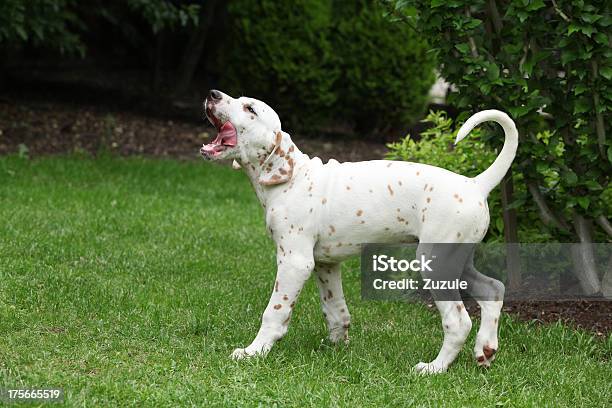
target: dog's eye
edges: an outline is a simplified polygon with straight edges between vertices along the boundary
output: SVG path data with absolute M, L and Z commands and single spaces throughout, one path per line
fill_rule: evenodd
M 247 106 L 246 109 L 251 113 L 255 115 L 257 115 L 257 114 L 253 108 L 252 106 Z

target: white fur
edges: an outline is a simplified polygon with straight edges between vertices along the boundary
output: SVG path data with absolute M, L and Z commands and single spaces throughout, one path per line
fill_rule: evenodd
M 508 170 L 516 151 L 518 135 L 512 120 L 502 112 L 491 110 L 480 112 L 471 117 L 459 131 L 457 141 L 463 139 L 473 127 L 484 121 L 491 120 L 500 123 L 507 136 L 502 151 L 490 168 L 475 178 L 469 178 L 431 165 L 394 161 L 377 161 L 342 163 L 332 160 L 325 164 L 300 152 L 283 130 L 275 112 L 265 103 L 249 98 L 234 99 L 222 93 L 222 100 L 205 103 L 223 123 L 229 119 L 238 131 L 238 145 L 215 158 L 235 159 L 247 173 L 266 214 L 266 225 L 277 247 L 277 276 L 270 300 L 263 314 L 261 327 L 252 343 L 245 348 L 237 348 L 231 356 L 239 358 L 266 354 L 286 332 L 296 300 L 305 282 L 314 270 L 332 342 L 347 341 L 350 318 L 342 290 L 339 262 L 359 253 L 361 243 L 396 243 L 418 238 L 421 250 L 426 243 L 481 242 L 490 223 L 486 197 Z M 489 366 L 498 347 L 497 333 L 504 288 L 502 283 L 486 277 L 475 271 L 471 257 L 465 266 L 464 276 L 475 295 L 486 285 L 494 285 L 499 301 L 479 301 L 482 310 L 481 323 L 474 351 L 479 365 Z M 461 301 L 440 301 L 435 303 L 441 314 L 444 340 L 438 355 L 432 362 L 416 364 L 415 371 L 423 373 L 437 373 L 445 371 L 460 351 L 471 329 L 471 320 Z M 247 110 L 247 105 L 255 110 L 255 116 Z

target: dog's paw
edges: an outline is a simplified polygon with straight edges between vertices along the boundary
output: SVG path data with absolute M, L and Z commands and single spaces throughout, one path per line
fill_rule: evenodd
M 270 350 L 271 346 L 266 345 L 259 347 L 254 347 L 250 346 L 246 348 L 238 348 L 233 351 L 230 357 L 235 360 L 239 360 L 256 357 L 264 357 Z
M 496 349 L 486 345 L 480 349 L 475 349 L 475 355 L 476 361 L 478 366 L 488 368 L 491 364 L 495 358 Z
M 248 355 L 245 348 L 236 348 L 232 353 L 230 357 L 234 360 L 239 360 L 244 359 L 250 357 L 249 353 Z
M 349 340 L 348 329 L 343 327 L 342 327 L 330 330 L 329 337 L 328 337 L 330 342 L 334 344 L 342 344 L 347 345 L 349 344 Z
M 431 374 L 437 374 L 446 372 L 447 368 L 446 366 L 438 364 L 434 362 L 428 363 L 420 362 L 412 368 L 416 373 L 424 375 Z

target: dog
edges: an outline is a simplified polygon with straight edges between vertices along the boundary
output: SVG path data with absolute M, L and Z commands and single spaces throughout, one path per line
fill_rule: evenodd
M 233 98 L 217 90 L 211 90 L 204 103 L 205 115 L 217 130 L 215 139 L 201 148 L 200 153 L 208 160 L 229 159 L 246 171 L 265 213 L 267 228 L 277 248 L 277 274 L 259 331 L 249 346 L 233 350 L 231 358 L 238 359 L 267 354 L 274 344 L 285 335 L 299 294 L 305 282 L 314 271 L 331 342 L 347 342 L 351 318 L 343 293 L 340 264 L 344 259 L 358 254 L 363 243 L 399 243 L 410 237 L 416 237 L 423 252 L 429 243 L 479 243 L 486 234 L 490 222 L 486 196 L 504 177 L 516 154 L 518 134 L 515 124 L 507 114 L 496 110 L 481 111 L 470 117 L 460 129 L 455 143 L 461 141 L 477 125 L 486 121 L 494 121 L 501 125 L 505 133 L 504 147 L 491 166 L 477 177 L 469 178 L 444 169 L 424 164 L 382 160 L 340 163 L 333 159 L 326 163 L 302 153 L 283 129 L 278 114 L 264 102 L 248 97 Z M 495 300 L 478 300 L 481 310 L 481 324 L 476 338 L 474 353 L 477 365 L 489 367 L 498 349 L 498 327 L 505 287 L 502 283 L 475 270 L 471 254 L 459 263 L 459 273 L 469 284 L 469 293 L 477 299 L 480 292 L 494 291 Z M 424 374 L 445 372 L 458 355 L 473 325 L 460 297 L 458 301 L 436 300 L 436 305 L 441 315 L 444 339 L 437 357 L 429 363 L 419 362 L 413 370 Z

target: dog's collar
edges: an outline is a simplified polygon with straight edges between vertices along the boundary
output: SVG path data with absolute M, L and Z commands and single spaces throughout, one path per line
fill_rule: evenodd
M 275 143 L 271 151 L 263 162 L 262 162 L 261 166 L 262 170 L 265 166 L 275 153 L 278 148 L 280 148 L 282 139 L 282 134 L 280 131 L 276 133 L 276 136 Z

